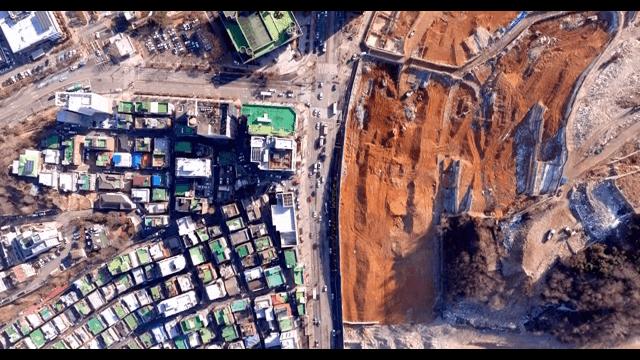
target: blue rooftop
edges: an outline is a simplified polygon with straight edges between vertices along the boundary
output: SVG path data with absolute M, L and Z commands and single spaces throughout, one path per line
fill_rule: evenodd
M 119 164 L 121 161 L 121 155 L 113 155 L 113 158 L 112 158 L 114 162 L 114 164 Z
M 142 154 L 138 153 L 133 153 L 132 158 L 132 167 L 137 168 L 139 168 L 142 160 Z
M 163 185 L 162 177 L 159 175 L 152 175 L 152 186 L 154 187 L 158 187 Z

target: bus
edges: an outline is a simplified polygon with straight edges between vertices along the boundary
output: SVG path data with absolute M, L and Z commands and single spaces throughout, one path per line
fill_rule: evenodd
M 65 91 L 70 92 L 74 92 L 79 90 L 83 87 L 79 84 L 76 84 L 71 86 Z

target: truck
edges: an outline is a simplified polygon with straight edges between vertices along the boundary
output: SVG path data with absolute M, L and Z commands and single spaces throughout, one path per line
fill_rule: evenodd
M 70 92 L 74 92 L 79 90 L 83 87 L 79 84 L 76 84 L 71 86 L 65 91 Z
M 314 300 L 318 300 L 317 291 L 316 287 L 314 287 L 313 290 L 313 298 Z
M 271 92 L 269 92 L 261 91 L 260 94 L 261 96 L 266 97 L 270 97 L 274 94 Z
M 325 136 L 328 134 L 328 127 L 327 125 L 323 123 L 322 126 L 322 135 Z
M 337 102 L 334 102 L 332 105 L 332 113 L 334 116 L 337 115 Z

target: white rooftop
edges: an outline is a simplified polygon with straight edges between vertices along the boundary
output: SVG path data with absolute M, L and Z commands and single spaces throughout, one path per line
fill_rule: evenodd
M 213 300 L 221 298 L 227 295 L 227 293 L 222 279 L 218 279 L 213 283 L 205 287 L 209 300 Z
M 180 158 L 176 158 L 176 177 L 211 177 L 211 159 L 200 159 Z
M 61 36 L 61 31 L 56 19 L 52 11 L 40 11 L 24 12 L 30 14 L 25 14 L 18 19 L 11 19 L 8 11 L 0 11 L 0 28 L 8 42 L 12 52 L 16 53 L 35 45 L 42 41 L 49 40 L 58 40 Z
M 160 269 L 161 275 L 164 277 L 175 273 L 180 271 L 185 268 L 186 264 L 186 260 L 182 254 L 162 260 L 157 263 Z
M 192 290 L 188 292 L 168 299 L 161 302 L 157 305 L 158 311 L 168 317 L 173 315 L 187 310 L 191 308 L 197 304 L 197 299 L 195 293 L 196 292 Z

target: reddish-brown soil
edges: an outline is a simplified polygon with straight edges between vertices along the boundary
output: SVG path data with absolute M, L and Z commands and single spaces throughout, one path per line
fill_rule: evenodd
M 493 113 L 481 120 L 480 104 L 469 85 L 458 83 L 449 88 L 432 79 L 426 89 L 417 91 L 406 101 L 399 100 L 407 84 L 398 85 L 385 69 L 378 68 L 363 76 L 356 93 L 361 92 L 369 78 L 375 78 L 373 90 L 365 104 L 369 117 L 361 131 L 351 113 L 345 145 L 345 165 L 347 173 L 341 184 L 340 234 L 343 307 L 344 319 L 350 321 L 377 321 L 390 324 L 428 321 L 434 318 L 433 309 L 436 298 L 437 271 L 439 264 L 435 227 L 442 209 L 441 197 L 437 192 L 440 180 L 439 161 L 447 168 L 451 160 L 461 161 L 458 203 L 470 186 L 473 190 L 472 213 L 483 213 L 501 217 L 507 210 L 525 205 L 522 198 L 516 198 L 515 160 L 513 150 L 513 130 L 532 106 L 540 100 L 547 108 L 543 140 L 551 138 L 561 125 L 563 107 L 577 78 L 607 41 L 609 36 L 604 29 L 593 24 L 569 31 L 558 29 L 561 19 L 535 25 L 531 32 L 538 30 L 545 36 L 558 38 L 557 42 L 544 51 L 527 76 L 522 76 L 528 64 L 527 50 L 534 37 L 528 38 L 508 52 L 496 65 L 497 76 L 493 88 L 497 96 Z M 412 123 L 404 117 L 405 103 L 414 103 L 416 118 Z M 387 78 L 388 89 L 380 87 L 381 78 Z
M 428 15 L 421 19 L 430 25 L 423 34 L 416 31 L 416 35 L 421 36 L 418 46 L 425 46 L 421 56 L 426 60 L 448 65 L 459 66 L 465 63 L 468 59 L 466 54 L 461 44 L 466 38 L 472 34 L 474 29 L 478 27 L 483 27 L 491 34 L 498 28 L 508 25 L 517 15 L 518 11 L 445 11 L 435 19 L 431 19 Z M 407 49 L 409 55 L 413 49 Z

